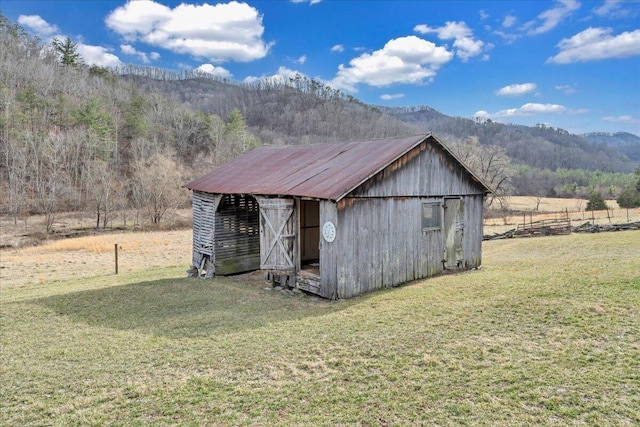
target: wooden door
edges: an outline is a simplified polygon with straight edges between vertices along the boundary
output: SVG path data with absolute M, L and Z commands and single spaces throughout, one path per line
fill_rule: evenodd
M 296 258 L 295 259 L 296 237 L 295 232 L 296 228 L 294 211 L 295 209 L 295 204 L 293 199 L 268 199 L 264 198 L 259 200 L 260 220 L 260 269 L 288 272 L 295 272 Z
M 463 254 L 464 213 L 464 200 L 459 198 L 445 199 L 444 208 L 444 268 L 449 269 L 456 269 L 461 267 L 464 259 Z

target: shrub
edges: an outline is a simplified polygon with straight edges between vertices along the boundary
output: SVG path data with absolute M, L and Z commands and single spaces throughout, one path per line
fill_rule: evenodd
M 602 195 L 597 191 L 595 191 L 590 194 L 586 209 L 588 211 L 604 210 L 608 208 L 604 199 Z

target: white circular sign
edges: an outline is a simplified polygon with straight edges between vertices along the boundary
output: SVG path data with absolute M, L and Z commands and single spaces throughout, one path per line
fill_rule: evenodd
M 322 234 L 324 239 L 328 242 L 332 242 L 335 240 L 336 234 L 336 229 L 334 225 L 330 220 L 323 225 L 322 230 Z

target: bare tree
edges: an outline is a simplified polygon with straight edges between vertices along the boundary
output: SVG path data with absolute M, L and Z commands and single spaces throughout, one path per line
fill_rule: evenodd
M 163 154 L 157 154 L 144 161 L 137 161 L 134 166 L 132 186 L 132 197 L 136 208 L 145 211 L 152 224 L 159 224 L 168 210 L 176 208 L 186 203 L 188 199 L 188 193 L 183 187 L 183 172 L 179 164 L 172 158 Z
M 492 188 L 493 192 L 489 197 L 487 201 L 487 206 L 490 207 L 496 199 L 508 197 L 512 191 L 510 180 L 514 173 L 510 167 L 511 163 L 504 148 L 496 145 L 482 146 L 479 142 L 477 137 L 472 137 L 462 140 L 451 138 L 449 144 L 452 150 L 457 157 L 488 184 Z
M 46 232 L 51 233 L 56 214 L 64 203 L 64 195 L 69 193 L 68 176 L 62 166 L 62 156 L 64 140 L 60 135 L 50 134 L 43 140 L 38 148 L 41 150 L 41 160 L 37 166 L 38 171 L 36 184 L 38 196 L 37 201 L 37 205 L 41 213 L 45 215 Z
M 537 211 L 539 210 L 539 206 L 543 198 L 543 196 L 538 194 L 539 195 L 535 195 L 534 199 L 535 205 L 535 209 L 533 210 Z
M 96 228 L 97 230 L 102 222 L 102 228 L 106 228 L 112 213 L 122 204 L 121 199 L 124 194 L 124 184 L 121 179 L 118 179 L 116 172 L 111 168 L 107 162 L 98 159 L 93 161 L 91 170 L 86 179 L 87 185 L 87 191 L 90 204 L 96 215 Z

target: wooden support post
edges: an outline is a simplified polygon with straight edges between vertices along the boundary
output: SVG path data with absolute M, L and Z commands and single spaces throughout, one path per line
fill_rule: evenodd
M 117 242 L 114 246 L 115 256 L 115 273 L 117 276 L 118 272 L 118 245 Z

